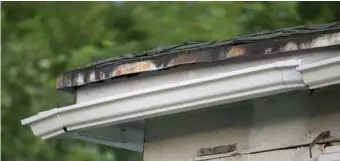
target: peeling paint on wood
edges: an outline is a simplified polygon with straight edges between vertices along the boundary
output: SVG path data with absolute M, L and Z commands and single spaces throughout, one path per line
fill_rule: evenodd
M 236 150 L 236 144 L 233 144 L 229 145 L 224 145 L 208 148 L 202 148 L 197 151 L 197 156 L 201 156 L 214 155 L 219 154 L 232 152 Z
M 145 71 L 154 70 L 156 69 L 155 64 L 151 61 L 141 61 L 143 62 L 138 62 L 130 64 L 127 64 L 121 65 L 114 69 L 112 73 L 111 72 L 111 77 L 113 77 L 117 76 L 130 74 L 135 73 L 139 71 Z

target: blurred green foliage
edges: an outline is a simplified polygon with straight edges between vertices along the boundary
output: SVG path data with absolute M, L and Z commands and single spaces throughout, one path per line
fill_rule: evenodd
M 78 141 L 64 140 L 55 140 L 43 141 L 39 138 L 34 136 L 28 127 L 21 126 L 20 120 L 41 111 L 56 107 L 72 104 L 73 98 L 71 94 L 55 91 L 56 77 L 71 68 L 82 66 L 94 61 L 140 51 L 165 45 L 182 43 L 186 41 L 211 40 L 231 38 L 240 35 L 263 30 L 275 29 L 304 24 L 319 23 L 325 23 L 340 20 L 339 2 L 1 2 L 1 117 L 2 121 L 1 132 L 1 160 L 6 161 L 106 161 L 110 160 L 123 161 L 141 160 L 141 155 L 125 150 Z

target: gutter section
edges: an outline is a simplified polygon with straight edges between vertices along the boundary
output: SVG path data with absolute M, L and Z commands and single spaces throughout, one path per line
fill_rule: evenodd
M 340 82 L 340 56 L 337 57 L 332 58 L 325 60 L 316 62 L 302 66 L 298 67 L 297 70 L 302 73 L 301 74 L 306 85 L 311 89 L 319 88 L 332 85 L 339 84 Z
M 301 74 L 295 69 L 302 64 L 300 60 L 288 60 L 230 72 L 195 79 L 136 91 L 119 95 L 116 95 L 95 100 L 55 109 L 44 112 L 21 121 L 23 125 L 29 125 L 35 135 L 39 136 L 43 139 L 47 139 L 58 136 L 68 131 L 74 131 L 93 127 L 118 124 L 140 120 L 187 111 L 228 103 L 265 96 L 301 89 L 307 89 L 304 83 Z
M 52 137 L 60 135 L 66 132 L 62 122 L 58 114 L 58 112 L 59 108 L 55 108 L 50 110 L 38 113 L 37 115 L 24 119 L 21 121 L 22 125 L 30 125 L 33 132 L 35 136 L 41 136 L 43 139 Z

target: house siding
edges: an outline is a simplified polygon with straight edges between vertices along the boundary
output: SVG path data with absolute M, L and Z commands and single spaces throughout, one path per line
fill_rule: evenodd
M 198 149 L 224 145 L 236 144 L 236 150 L 229 153 L 208 156 L 209 160 L 213 159 L 218 160 L 234 160 L 238 161 L 255 160 L 310 160 L 309 155 L 306 150 L 307 146 L 322 132 L 328 130 L 331 132 L 331 137 L 325 141 L 331 142 L 340 139 L 340 129 L 339 125 L 340 119 L 340 101 L 337 97 L 340 93 L 339 87 L 333 87 L 322 89 L 310 95 L 307 91 L 296 91 L 232 104 L 219 106 L 208 110 L 195 111 L 148 120 L 146 123 L 146 138 L 144 146 L 144 161 L 173 161 L 206 160 L 196 155 Z M 322 153 L 316 146 L 313 152 L 315 157 Z

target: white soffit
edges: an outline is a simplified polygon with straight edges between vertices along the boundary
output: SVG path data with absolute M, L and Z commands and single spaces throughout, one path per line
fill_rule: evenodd
M 142 152 L 143 150 L 144 135 L 144 131 L 136 129 L 132 129 L 128 127 L 120 125 L 118 126 L 110 126 L 93 129 L 83 130 L 78 130 L 75 132 L 69 132 L 67 133 L 71 135 L 66 136 L 73 139 L 76 139 L 105 145 L 115 147 L 122 148 L 134 151 Z
M 230 72 L 208 76 L 200 78 L 161 86 L 154 87 L 99 99 L 60 108 L 56 108 L 22 120 L 22 124 L 31 126 L 34 134 L 45 139 L 57 136 L 68 131 L 72 131 L 92 127 L 117 124 L 145 119 L 170 114 L 182 112 L 212 106 L 219 104 L 228 103 L 264 96 L 306 88 L 301 76 L 301 74 L 295 69 L 302 64 L 300 60 L 288 60 Z
M 319 61 L 301 66 L 296 69 L 301 73 L 304 81 L 307 86 L 312 89 L 328 86 L 340 83 L 340 56 L 336 57 L 321 61 Z

